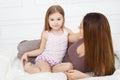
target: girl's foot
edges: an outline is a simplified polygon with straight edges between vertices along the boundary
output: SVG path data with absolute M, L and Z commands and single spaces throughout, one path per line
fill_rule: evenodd
M 40 69 L 36 66 L 29 62 L 25 64 L 24 69 L 25 71 L 31 74 L 35 73 L 39 73 L 40 71 Z

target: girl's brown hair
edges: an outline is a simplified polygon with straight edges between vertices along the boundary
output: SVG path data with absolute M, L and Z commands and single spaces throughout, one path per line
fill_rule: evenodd
M 115 70 L 114 63 L 114 57 L 113 48 L 112 39 L 111 35 L 110 26 L 107 19 L 103 14 L 99 13 L 89 13 L 84 17 L 83 22 L 83 31 L 84 37 L 85 53 L 85 63 L 86 69 L 91 70 L 92 70 L 93 73 L 98 76 L 104 75 L 108 75 L 113 74 L 114 70 Z
M 46 30 L 50 31 L 51 29 L 50 24 L 49 26 L 49 21 L 48 20 L 50 15 L 56 12 L 58 12 L 62 15 L 64 20 L 63 23 L 62 27 L 63 29 L 65 20 L 64 16 L 64 12 L 63 8 L 59 5 L 51 5 L 53 6 L 49 7 L 46 13 L 45 20 L 44 30 Z

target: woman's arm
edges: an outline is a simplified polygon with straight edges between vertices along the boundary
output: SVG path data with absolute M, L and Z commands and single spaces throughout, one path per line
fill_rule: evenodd
M 72 43 L 73 43 L 80 39 L 81 35 L 80 32 L 74 33 L 75 32 L 71 32 L 73 31 L 68 28 L 66 26 L 65 28 L 68 32 L 69 35 L 68 36 L 69 42 Z
M 79 40 L 80 38 L 80 33 L 73 33 L 75 34 L 70 34 L 69 37 L 69 42 L 72 42 L 73 43 Z
M 52 67 L 52 72 L 65 72 L 69 70 L 73 69 L 73 67 L 72 63 L 68 62 L 64 62 L 66 63 L 60 63 Z
M 77 80 L 78 79 L 91 77 L 91 76 L 85 73 L 83 73 L 77 70 L 67 70 L 69 71 L 65 72 L 66 76 L 67 74 L 68 80 Z

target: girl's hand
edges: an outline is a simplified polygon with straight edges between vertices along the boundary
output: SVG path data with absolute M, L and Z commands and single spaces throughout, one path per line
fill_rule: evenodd
M 68 80 L 75 80 L 88 77 L 90 76 L 77 70 L 70 70 L 66 72 L 65 72 L 68 78 Z
M 24 66 L 27 61 L 28 63 L 28 59 L 27 56 L 28 58 L 27 53 L 26 53 L 22 56 L 21 61 L 23 65 Z

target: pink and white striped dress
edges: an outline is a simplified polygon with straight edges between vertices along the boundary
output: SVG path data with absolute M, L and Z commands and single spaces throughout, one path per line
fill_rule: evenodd
M 36 57 L 38 58 L 35 59 L 36 65 L 39 61 L 43 60 L 47 62 L 52 66 L 57 65 L 55 64 L 61 63 L 62 60 L 66 52 L 68 43 L 68 34 L 67 30 L 64 29 L 63 31 L 65 32 L 63 34 L 58 36 L 53 34 L 52 32 L 48 32 L 47 30 L 48 35 L 48 39 L 46 44 L 44 52 L 40 55 Z

